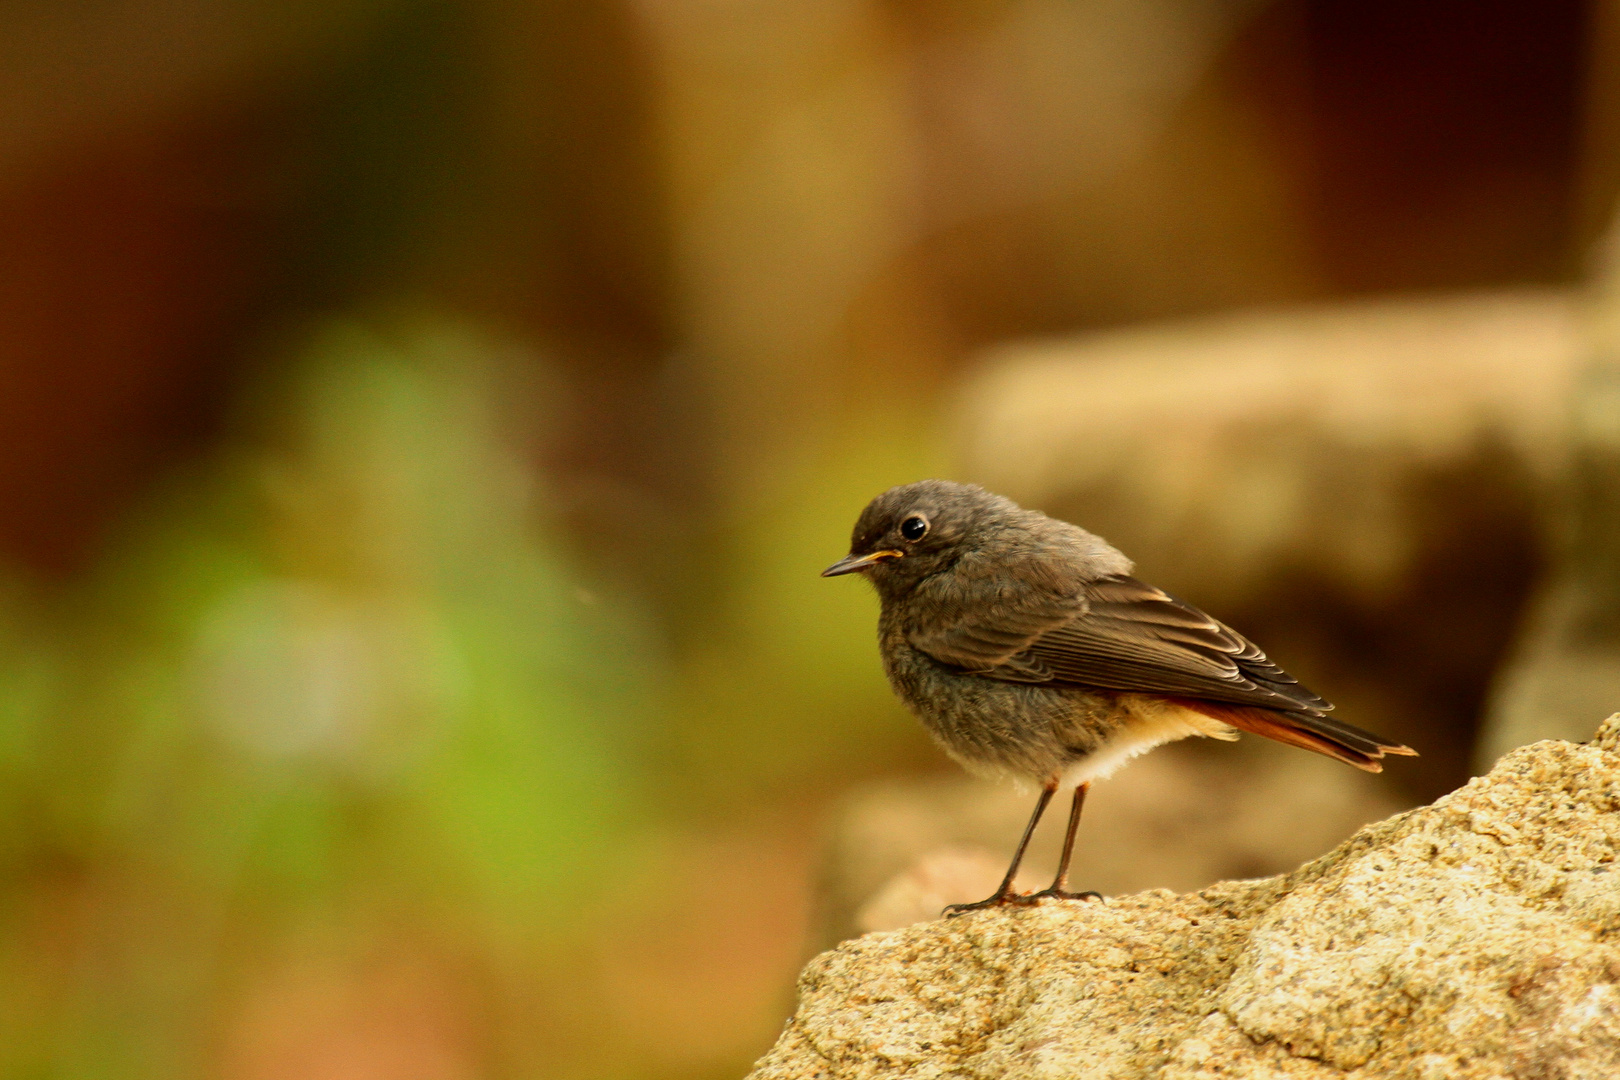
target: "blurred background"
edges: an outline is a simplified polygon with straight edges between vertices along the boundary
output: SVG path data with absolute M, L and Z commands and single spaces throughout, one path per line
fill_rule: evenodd
M 975 481 L 1098 531 L 1137 559 L 1140 574 L 1233 623 L 1361 724 L 1420 749 L 1378 778 L 1255 741 L 1162 749 L 1092 794 L 1075 881 L 1111 893 L 1277 872 L 1327 850 L 1362 823 L 1441 795 L 1522 741 L 1587 735 L 1620 701 L 1620 287 L 1604 239 L 1620 181 L 1620 7 L 1574 0 L 323 0 L 5 0 L 0 59 L 0 1075 L 23 1078 L 715 1078 L 740 1075 L 780 1029 L 804 958 L 852 933 L 902 925 L 990 891 L 1028 810 L 1025 796 L 963 779 L 891 698 L 878 665 L 870 590 L 820 578 L 872 494 L 927 475 Z

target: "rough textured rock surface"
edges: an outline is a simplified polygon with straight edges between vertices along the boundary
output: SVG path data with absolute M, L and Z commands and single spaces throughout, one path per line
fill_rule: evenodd
M 1197 893 L 1152 892 L 1094 902 L 1047 902 L 1037 907 L 981 912 L 859 938 L 813 960 L 801 976 L 799 1009 L 752 1079 L 959 1078 L 1350 1078 L 1596 1080 L 1620 1075 L 1620 720 L 1617 713 L 1588 745 L 1549 740 L 1510 752 L 1492 772 L 1433 803 L 1368 827 L 1331 853 L 1280 878 L 1223 883 Z

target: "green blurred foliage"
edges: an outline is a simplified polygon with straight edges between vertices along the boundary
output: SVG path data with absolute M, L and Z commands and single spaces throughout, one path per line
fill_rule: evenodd
M 593 908 L 572 901 L 632 832 L 640 753 L 663 664 L 634 607 L 586 587 L 557 543 L 544 491 L 508 450 L 494 418 L 499 373 L 487 359 L 495 351 L 463 331 L 425 322 L 386 334 L 351 324 L 325 328 L 284 383 L 265 390 L 241 445 L 157 498 L 91 583 L 48 605 L 11 602 L 0 676 L 0 766 L 6 778 L 4 926 L 0 956 L 0 1071 L 7 1075 L 169 1077 L 207 1073 L 213 1036 L 278 940 L 327 924 L 359 936 L 390 932 L 389 909 L 433 926 L 509 982 L 544 979 L 551 950 L 587 929 Z

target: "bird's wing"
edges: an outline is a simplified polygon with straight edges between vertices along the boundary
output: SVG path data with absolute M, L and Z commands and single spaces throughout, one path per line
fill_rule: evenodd
M 1171 694 L 1320 715 L 1332 707 L 1274 663 L 1253 643 L 1202 611 L 1132 577 L 1109 577 L 1088 585 L 1088 613 L 1032 641 L 1027 657 L 1013 658 L 1048 671 L 1054 680 L 1110 689 Z
M 1320 716 L 1332 707 L 1270 661 L 1254 644 L 1208 615 L 1130 576 L 1114 576 L 1086 583 L 1072 605 L 1052 597 L 1029 599 L 1012 611 L 991 609 L 984 617 L 927 634 L 909 634 L 910 644 L 940 661 L 987 678 L 1026 683 L 1060 683 L 1104 689 L 1174 695 Z

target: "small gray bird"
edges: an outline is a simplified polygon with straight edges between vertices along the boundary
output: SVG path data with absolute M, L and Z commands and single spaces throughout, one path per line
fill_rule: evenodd
M 972 485 L 929 479 L 885 491 L 866 507 L 855 526 L 849 554 L 822 572 L 824 577 L 863 572 L 880 596 L 879 644 L 889 683 L 947 753 L 972 772 L 1035 781 L 1042 791 L 998 892 L 980 902 L 951 905 L 946 914 L 1054 897 L 1068 899 L 1097 896 L 1067 891 L 1067 876 L 1075 835 L 1089 784 L 1154 746 L 1194 735 L 1231 740 L 1242 730 L 1326 755 L 1367 771 L 1379 772 L 1384 754 L 1413 755 L 1412 749 L 1328 717 L 1332 706 L 1273 663 L 1251 642 L 1207 614 L 1131 576 L 1132 562 L 1099 537 Z M 1013 880 L 1034 829 L 1055 793 L 1066 784 L 1075 788 L 1058 874 L 1049 889 L 1026 896 L 1014 893 Z

